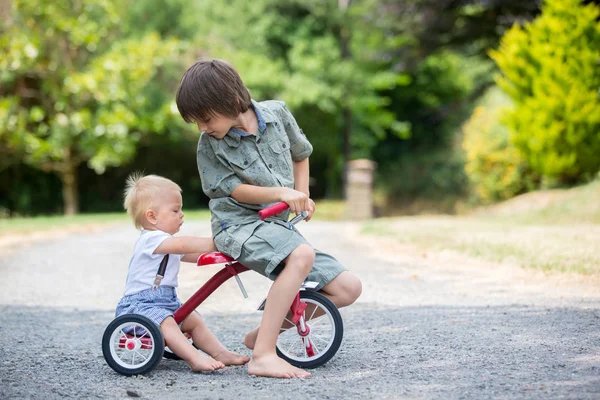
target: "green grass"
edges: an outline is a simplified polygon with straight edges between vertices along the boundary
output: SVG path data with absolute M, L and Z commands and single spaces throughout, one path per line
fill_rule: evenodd
M 109 213 L 83 214 L 72 216 L 63 216 L 61 215 L 0 219 L 0 236 L 15 234 L 25 234 L 43 231 L 47 231 L 58 230 L 66 228 L 87 225 L 99 226 L 123 223 L 124 224 L 131 222 L 126 212 L 121 213 Z M 189 221 L 198 219 L 208 221 L 211 213 L 207 210 L 194 210 L 192 211 L 185 211 L 185 219 Z
M 600 255 L 598 251 L 600 240 L 600 181 L 568 190 L 547 191 L 529 194 L 466 216 L 424 216 L 377 219 L 365 223 L 362 228 L 362 234 L 387 237 L 396 243 L 413 246 L 421 250 L 438 252 L 449 249 L 465 255 L 493 262 L 504 262 L 546 271 L 570 272 L 595 275 L 600 275 Z
M 0 235 L 17 234 L 29 233 L 63 228 L 72 226 L 83 225 L 90 225 L 111 224 L 129 221 L 127 215 L 123 213 L 103 213 L 101 214 L 84 214 L 73 216 L 47 216 L 0 219 Z

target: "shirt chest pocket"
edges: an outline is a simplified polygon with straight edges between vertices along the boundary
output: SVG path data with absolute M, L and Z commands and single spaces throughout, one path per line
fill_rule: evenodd
M 233 154 L 228 156 L 228 160 L 231 165 L 235 168 L 241 170 L 245 170 L 252 166 L 256 161 L 259 156 L 258 152 L 249 152 L 245 154 Z
M 292 170 L 290 147 L 289 141 L 284 138 L 277 137 L 272 139 L 268 143 L 271 155 L 272 160 L 269 160 L 269 167 L 280 173 L 284 176 L 291 174 Z

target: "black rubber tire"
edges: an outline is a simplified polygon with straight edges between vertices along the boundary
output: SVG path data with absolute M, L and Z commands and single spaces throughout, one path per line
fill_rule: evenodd
M 159 328 L 149 319 L 141 315 L 133 314 L 125 314 L 114 319 L 107 327 L 104 332 L 102 340 L 102 349 L 104 357 L 107 363 L 113 370 L 122 375 L 129 376 L 148 373 L 155 368 L 162 358 L 165 344 L 163 336 Z M 151 336 L 153 340 L 153 349 L 149 361 L 137 368 L 129 368 L 120 364 L 114 357 L 111 351 L 111 338 L 116 329 L 120 326 L 127 323 L 135 323 L 141 325 Z
M 331 359 L 337 352 L 341 344 L 343 336 L 343 321 L 338 309 L 327 297 L 316 291 L 302 290 L 300 293 L 300 299 L 310 299 L 323 308 L 331 315 L 335 329 L 334 336 L 330 347 L 317 358 L 305 361 L 300 359 L 288 357 L 284 353 L 279 347 L 279 342 L 276 350 L 278 355 L 285 360 L 296 367 L 309 369 L 318 367 L 323 365 Z

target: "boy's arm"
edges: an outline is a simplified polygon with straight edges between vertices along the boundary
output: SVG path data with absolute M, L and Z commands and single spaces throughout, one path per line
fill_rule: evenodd
M 294 184 L 295 190 L 299 191 L 305 194 L 310 198 L 309 185 L 309 159 L 305 158 L 304 160 L 298 161 L 293 161 L 294 180 Z
M 283 201 L 289 205 L 291 212 L 298 214 L 305 210 L 309 210 L 310 204 L 307 194 L 297 190 L 283 187 L 264 187 L 245 184 L 239 184 L 231 193 L 231 197 L 240 203 L 253 204 L 261 204 L 279 202 Z
M 186 255 L 196 253 L 204 253 L 217 250 L 212 239 L 213 238 L 188 236 L 184 236 L 180 237 L 173 237 L 166 239 L 158 246 L 154 252 L 154 254 L 184 254 Z
M 295 190 L 299 191 L 305 194 L 309 197 L 308 202 L 308 208 L 305 210 L 308 212 L 308 216 L 306 217 L 305 221 L 309 221 L 312 217 L 315 211 L 315 206 L 314 201 L 310 199 L 309 180 L 309 160 L 310 159 L 306 158 L 300 161 L 293 161 L 294 178 L 294 182 Z

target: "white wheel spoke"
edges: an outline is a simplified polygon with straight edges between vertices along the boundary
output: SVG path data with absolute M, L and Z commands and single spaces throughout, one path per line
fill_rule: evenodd
M 295 327 L 295 324 L 290 320 L 286 318 L 284 318 L 284 321 L 287 321 L 289 324 L 293 325 L 287 328 L 280 328 L 282 329 L 287 331 L 287 330 L 292 328 Z
M 330 343 L 329 342 L 329 340 L 324 339 L 320 336 L 315 334 L 312 334 L 310 335 L 311 339 L 317 339 L 321 341 L 326 344 Z
M 313 310 L 312 314 L 311 315 L 308 319 L 308 320 L 312 320 L 313 317 L 315 313 L 319 307 L 315 307 Z
M 303 342 L 300 338 L 300 340 L 294 340 L 291 345 L 288 349 L 288 353 L 292 353 L 293 348 L 294 349 L 299 345 L 297 344 L 302 344 L 303 346 Z
M 137 349 L 136 351 L 133 352 L 136 353 L 141 357 L 142 357 L 142 361 L 144 361 L 148 358 L 143 356 L 145 355 L 141 354 Z
M 311 321 L 311 325 L 310 323 L 311 328 L 315 326 L 322 321 L 325 320 L 325 315 L 324 315 L 312 320 Z

